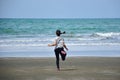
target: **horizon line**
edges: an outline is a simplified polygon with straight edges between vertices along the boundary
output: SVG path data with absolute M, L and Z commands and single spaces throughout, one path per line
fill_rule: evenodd
M 6 17 L 4 18 L 0 17 L 0 19 L 120 19 L 120 18 L 115 18 L 117 17 L 113 18 L 115 17 L 111 18 L 113 17 L 109 18 L 111 17 L 107 18 L 103 18 L 99 17 L 93 18 L 37 18 L 27 17 L 23 18 L 19 17 L 14 18 L 16 17 Z

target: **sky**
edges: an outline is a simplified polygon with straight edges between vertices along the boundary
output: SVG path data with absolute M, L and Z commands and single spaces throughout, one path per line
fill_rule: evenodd
M 120 18 L 120 0 L 0 0 L 0 18 Z

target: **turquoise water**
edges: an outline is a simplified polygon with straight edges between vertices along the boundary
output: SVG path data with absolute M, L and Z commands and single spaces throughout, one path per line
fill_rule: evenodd
M 59 29 L 62 31 L 66 31 L 66 34 L 62 35 L 65 39 L 67 44 L 70 45 L 120 45 L 120 19 L 0 19 L 0 46 L 37 46 L 43 46 L 53 41 L 54 37 L 56 36 L 55 33 L 56 30 Z
M 0 34 L 3 35 L 32 35 L 30 34 L 35 35 L 42 35 L 40 34 L 47 35 L 53 35 L 56 29 L 60 29 L 65 31 L 69 34 L 82 34 L 80 33 L 85 34 L 83 33 L 87 34 L 98 33 L 96 32 L 103 33 L 111 33 L 109 32 L 119 33 L 120 31 L 120 19 L 0 19 Z

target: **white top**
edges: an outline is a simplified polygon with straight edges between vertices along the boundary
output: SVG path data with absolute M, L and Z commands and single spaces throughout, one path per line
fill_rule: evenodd
M 64 39 L 61 37 L 56 37 L 55 42 L 56 40 L 57 45 L 54 47 L 57 48 L 59 47 L 60 48 L 64 46 Z

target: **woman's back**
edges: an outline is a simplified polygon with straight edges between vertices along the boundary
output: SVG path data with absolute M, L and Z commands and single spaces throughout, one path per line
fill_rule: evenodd
M 64 39 L 61 37 L 57 37 L 56 40 L 56 44 L 57 44 L 55 48 L 59 48 L 64 47 Z

